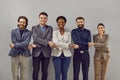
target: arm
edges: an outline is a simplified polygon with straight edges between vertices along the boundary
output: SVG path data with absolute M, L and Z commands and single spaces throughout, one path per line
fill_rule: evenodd
M 103 42 L 97 42 L 96 36 L 94 34 L 93 38 L 94 44 L 95 42 L 94 46 L 97 48 L 103 48 L 107 46 L 109 39 L 109 35 L 106 35 L 106 40 Z
M 88 43 L 91 42 L 91 32 L 89 31 L 85 34 L 87 34 L 86 38 L 87 36 L 86 40 L 79 40 L 79 33 L 78 35 L 79 31 L 77 34 L 75 30 L 72 30 L 71 37 L 72 35 L 72 39 L 75 44 L 79 45 L 80 49 L 82 46 L 88 46 Z
M 32 30 L 33 39 L 34 41 L 37 45 L 38 46 L 47 46 L 48 45 L 48 41 L 51 41 L 52 37 L 52 34 L 53 30 L 51 26 L 49 29 L 49 31 L 46 38 L 44 39 L 43 39 L 39 37 L 38 37 L 37 33 L 35 29 L 35 27 L 33 27 Z
M 11 33 L 11 40 L 13 44 L 18 43 L 18 42 L 15 35 L 14 30 L 12 30 Z
M 71 46 L 72 47 L 75 49 L 81 48 L 82 43 L 79 39 L 75 30 L 72 30 L 71 35 L 73 43 Z
M 89 43 L 91 43 L 91 32 L 89 31 L 86 33 L 88 34 L 87 39 L 86 41 L 81 41 L 83 42 L 83 46 L 89 46 Z
M 69 47 L 70 42 L 71 44 L 71 36 L 69 32 L 66 32 L 68 38 L 67 42 L 59 42 L 58 37 L 58 36 L 55 32 L 53 35 L 53 41 L 58 47 L 59 48 L 64 49 L 68 49 Z
M 81 45 L 81 40 L 80 42 L 77 36 L 77 35 L 74 30 L 72 30 L 71 35 L 72 39 L 75 44 Z
M 84 41 L 83 39 L 79 40 L 79 35 L 80 35 L 79 32 L 77 30 L 75 31 L 75 30 L 72 30 L 72 33 L 71 34 L 72 34 L 72 39 L 73 39 L 73 41 L 75 44 L 79 45 L 79 48 L 82 48 L 83 46 L 89 46 L 89 43 L 91 42 L 91 32 L 88 30 L 87 31 L 82 33 L 82 35 L 84 35 L 85 39 Z M 77 32 L 76 32 L 77 31 Z M 82 37 L 81 38 L 82 38 Z
M 14 43 L 14 47 L 17 48 L 24 48 L 28 47 L 29 44 L 31 39 L 31 32 L 29 32 L 25 40 L 21 42 L 18 42 Z

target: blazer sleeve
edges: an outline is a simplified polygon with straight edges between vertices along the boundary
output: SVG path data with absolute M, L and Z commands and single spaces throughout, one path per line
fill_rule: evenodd
M 18 42 L 14 33 L 14 32 L 11 33 L 11 37 L 13 44 L 14 42 L 14 47 L 16 48 L 20 48 L 24 49 L 25 48 L 29 45 L 31 38 L 31 33 L 30 30 L 27 34 L 27 36 L 22 42 Z
M 93 40 L 95 44 L 94 46 L 97 48 L 103 48 L 107 46 L 108 44 L 109 39 L 109 35 L 107 33 L 105 41 L 100 43 L 97 42 L 97 38 L 96 37 L 98 36 L 94 35 L 93 36 Z
M 36 30 L 36 28 L 34 26 L 32 29 L 32 34 L 34 42 L 36 43 L 38 47 L 43 46 L 48 46 L 48 41 L 51 41 L 52 37 L 53 30 L 52 27 L 49 26 L 49 30 L 47 34 L 47 37 L 45 39 L 41 39 L 43 38 L 38 37 Z
M 14 42 L 14 44 L 19 42 L 17 41 L 14 30 L 12 30 L 11 33 L 11 40 L 13 44 Z
M 59 42 L 57 33 L 53 33 L 53 42 L 57 45 L 59 49 L 68 49 L 69 47 L 70 42 L 71 44 L 71 37 L 70 32 L 66 32 L 66 33 L 68 37 L 68 42 Z

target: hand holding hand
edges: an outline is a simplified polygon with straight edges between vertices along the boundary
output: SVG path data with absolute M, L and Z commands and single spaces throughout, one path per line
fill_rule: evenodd
M 73 44 L 69 44 L 69 47 L 73 48 L 74 45 Z
M 11 47 L 9 48 L 14 48 L 14 44 L 12 43 L 11 42 L 9 46 Z
M 79 45 L 72 43 L 74 44 L 69 44 L 69 46 L 75 49 L 78 49 L 79 47 Z
M 93 42 L 89 42 L 88 45 L 89 47 L 94 46 L 94 43 Z
M 29 44 L 28 49 L 36 48 L 37 47 L 36 44 Z
M 73 46 L 74 49 L 78 49 L 79 47 L 79 45 L 75 44 Z
M 56 46 L 52 41 L 48 41 L 48 45 L 52 48 L 54 48 Z

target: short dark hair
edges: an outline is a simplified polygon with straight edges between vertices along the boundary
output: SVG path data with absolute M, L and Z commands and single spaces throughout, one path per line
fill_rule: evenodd
M 84 18 L 80 16 L 81 17 L 77 17 L 76 20 L 77 22 L 78 19 L 82 19 L 84 22 L 85 19 Z
M 17 21 L 19 22 L 20 19 L 25 19 L 26 21 L 26 28 L 28 24 L 28 18 L 25 16 L 19 16 Z
M 44 15 L 48 17 L 48 14 L 46 12 L 42 12 L 40 13 L 39 14 L 39 18 L 40 16 L 40 15 Z
M 58 16 L 56 20 L 57 23 L 59 19 L 63 19 L 66 23 L 67 21 L 66 17 L 62 16 Z

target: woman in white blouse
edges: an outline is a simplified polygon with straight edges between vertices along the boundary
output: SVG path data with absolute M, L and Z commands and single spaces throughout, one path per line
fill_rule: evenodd
M 58 26 L 58 30 L 54 31 L 53 34 L 53 42 L 54 44 L 52 53 L 53 59 L 53 63 L 55 71 L 55 80 L 60 80 L 60 76 L 62 75 L 62 80 L 67 80 L 67 74 L 70 62 L 71 54 L 70 47 L 71 41 L 71 37 L 70 32 L 66 31 L 64 28 L 65 25 L 67 20 L 66 19 L 64 16 L 61 16 L 57 17 L 56 21 Z

